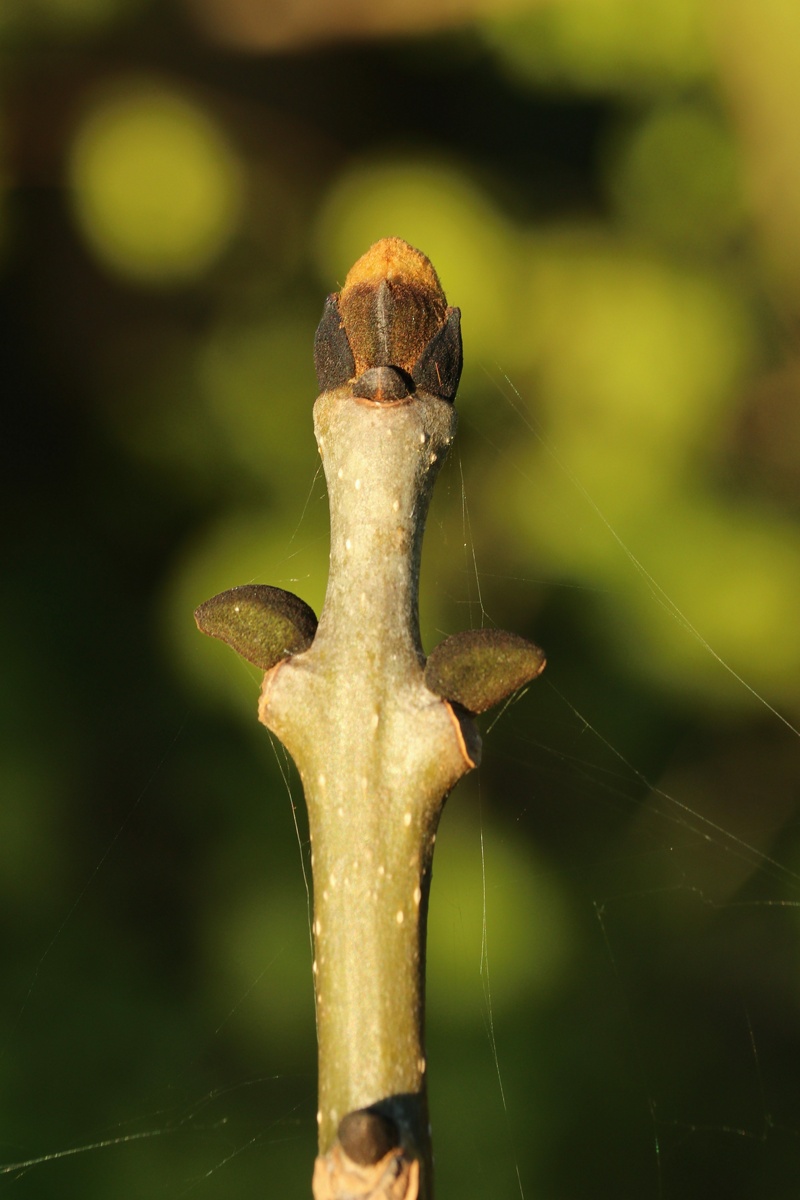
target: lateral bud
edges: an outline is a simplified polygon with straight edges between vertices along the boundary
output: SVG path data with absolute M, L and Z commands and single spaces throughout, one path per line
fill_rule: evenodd
M 382 1159 L 395 1147 L 399 1144 L 399 1134 L 396 1124 L 388 1117 L 371 1109 L 360 1109 L 347 1114 L 339 1124 L 338 1135 L 340 1143 L 345 1152 L 352 1161 L 364 1166 L 373 1165 Z
M 312 609 L 301 599 L 288 591 L 262 584 L 250 584 L 236 587 L 213 597 L 199 606 L 194 615 L 199 630 L 230 645 L 242 658 L 266 671 L 285 658 L 308 649 L 313 641 L 317 626 L 317 619 Z
M 518 635 L 500 630 L 482 629 L 460 632 L 447 638 L 428 657 L 424 675 L 426 686 L 435 694 L 462 707 L 472 714 L 480 714 L 491 708 L 540 675 L 546 664 L 545 654 L 539 647 Z

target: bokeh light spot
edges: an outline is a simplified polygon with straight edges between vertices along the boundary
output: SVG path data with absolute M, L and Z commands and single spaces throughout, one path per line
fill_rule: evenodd
M 703 74 L 708 67 L 702 12 L 697 0 L 676 0 L 661 4 L 643 3 L 639 0 L 571 0 L 567 5 L 556 0 L 544 1 L 519 15 L 492 17 L 483 26 L 484 36 L 508 74 L 517 82 L 589 91 L 651 93 L 667 85 L 684 84 Z
M 121 275 L 140 282 L 167 284 L 195 278 L 213 262 L 235 231 L 241 206 L 243 182 L 240 166 L 219 129 L 198 106 L 178 94 L 155 85 L 139 84 L 97 99 L 79 127 L 71 147 L 70 168 L 75 213 L 84 236 L 103 263 Z
M 619 139 L 618 145 L 610 152 L 608 167 L 609 191 L 618 210 L 630 224 L 670 243 L 711 250 L 721 246 L 740 225 L 744 215 L 737 148 L 732 134 L 708 107 L 686 103 L 657 108 Z

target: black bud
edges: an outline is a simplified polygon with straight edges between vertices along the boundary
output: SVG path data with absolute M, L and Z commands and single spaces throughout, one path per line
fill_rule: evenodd
M 365 371 L 358 377 L 353 385 L 353 393 L 355 397 L 381 402 L 394 402 L 407 399 L 413 390 L 413 384 L 407 375 L 398 368 L 387 366 L 376 366 Z
M 399 1136 L 397 1128 L 393 1121 L 387 1117 L 369 1109 L 354 1111 L 346 1115 L 339 1124 L 338 1137 L 344 1151 L 353 1162 L 363 1166 L 371 1166 L 377 1163 L 399 1144 Z

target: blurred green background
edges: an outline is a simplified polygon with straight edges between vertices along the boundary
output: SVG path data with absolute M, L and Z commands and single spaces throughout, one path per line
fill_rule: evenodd
M 796 1198 L 800 1184 L 800 742 L 800 391 L 800 151 L 800 9 L 794 0 L 489 0 L 280 3 L 270 0 L 3 0 L 0 10 L 0 236 L 4 505 L 0 863 L 0 1187 L 20 1199 L 307 1196 L 314 1148 L 315 1054 L 301 792 L 291 765 L 254 718 L 260 676 L 194 630 L 193 607 L 217 591 L 255 579 L 295 590 L 320 611 L 327 575 L 327 504 L 311 429 L 313 335 L 325 296 L 378 236 L 400 235 L 427 252 L 463 316 L 465 351 L 458 445 L 442 474 L 428 530 L 421 611 L 426 648 L 455 630 L 488 623 L 528 634 L 549 652 L 546 676 L 487 729 L 484 765 L 450 799 L 438 844 L 430 931 L 429 1073 L 440 1198 Z

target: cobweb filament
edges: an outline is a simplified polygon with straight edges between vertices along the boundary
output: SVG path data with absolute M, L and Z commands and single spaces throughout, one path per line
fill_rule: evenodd
M 112 1137 L 57 1151 L 47 1153 L 16 1162 L 0 1165 L 0 1175 L 22 1175 L 34 1167 L 84 1154 L 93 1151 L 110 1148 L 165 1136 L 174 1130 L 167 1128 L 144 1131 Z
M 730 676 L 799 739 L 800 731 L 781 711 L 776 708 L 720 655 L 671 598 L 627 545 L 579 479 L 559 456 L 556 449 L 529 417 L 522 406 L 522 396 L 507 374 L 500 371 L 508 391 L 494 380 L 494 384 L 505 398 L 519 419 L 540 444 L 546 453 L 564 475 L 600 521 L 645 583 L 657 603 L 676 620 Z
M 481 944 L 479 970 L 486 1008 L 486 1030 L 493 1058 L 501 1101 L 505 1118 L 505 1127 L 510 1140 L 516 1176 L 521 1200 L 525 1200 L 524 1191 L 518 1157 L 513 1142 L 496 1038 L 490 979 L 488 935 L 486 867 L 485 845 L 482 807 L 479 806 L 482 898 Z
M 261 1129 L 242 1144 L 236 1147 L 181 1191 L 177 1194 L 182 1197 L 194 1191 L 228 1164 L 237 1159 L 254 1146 L 259 1145 L 265 1141 L 269 1133 L 282 1125 L 285 1115 L 269 1123 L 265 1128 Z M 301 1104 L 295 1104 L 286 1115 L 291 1115 L 299 1110 Z
M 290 773 L 290 758 L 282 743 L 267 730 L 278 768 L 288 795 L 299 852 L 302 874 L 306 896 L 307 924 L 310 954 L 313 962 L 314 954 L 313 913 L 313 900 L 306 859 L 306 850 L 302 837 L 298 818 L 297 803 L 291 786 Z M 313 989 L 316 1022 L 317 1018 L 316 1007 L 316 989 Z
M 171 1108 L 165 1108 L 147 1115 L 142 1120 L 154 1123 L 153 1127 L 126 1133 L 120 1133 L 61 1149 L 44 1153 L 13 1162 L 0 1164 L 0 1176 L 14 1175 L 18 1177 L 36 1167 L 98 1151 L 174 1136 L 186 1131 L 207 1132 L 225 1127 L 228 1122 L 226 1117 L 214 1118 L 201 1124 L 198 1119 L 211 1104 L 221 1097 L 268 1082 L 275 1082 L 279 1076 L 264 1076 L 213 1089 L 178 1116 L 171 1115 Z
M 323 475 L 323 465 L 319 460 L 315 470 L 304 501 L 300 516 L 292 533 L 287 542 L 286 562 L 290 560 L 293 555 L 297 554 L 298 550 L 290 551 L 297 540 L 301 529 L 304 525 L 309 507 L 318 482 Z M 325 498 L 324 488 L 318 499 L 321 500 Z
M 480 578 L 467 498 L 467 493 L 461 456 L 459 455 L 460 488 L 461 504 L 462 533 L 465 558 L 467 568 L 466 575 L 468 579 L 474 579 L 480 615 L 481 628 L 483 627 L 488 615 L 484 606 Z M 471 614 L 473 604 L 470 587 L 468 594 L 468 603 Z
M 765 866 L 771 868 L 776 877 L 796 887 L 800 885 L 800 875 L 757 847 L 727 830 L 723 826 L 707 817 L 679 799 L 653 784 L 640 769 L 632 763 L 557 689 L 550 679 L 549 687 L 610 753 L 620 761 L 625 767 L 650 793 L 658 796 L 678 812 L 674 815 L 662 814 L 710 842 L 717 840 L 718 844 L 742 857 L 744 861 L 753 866 Z

